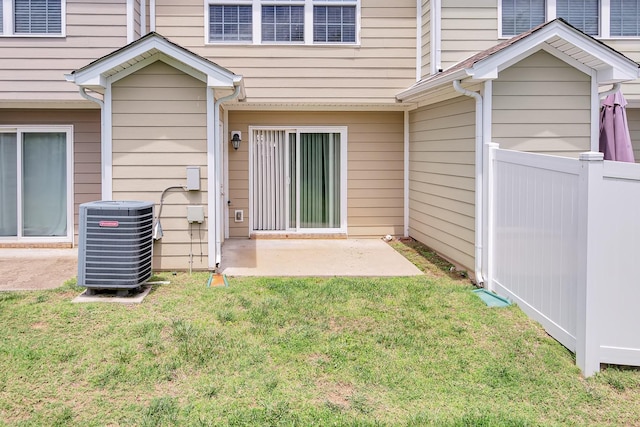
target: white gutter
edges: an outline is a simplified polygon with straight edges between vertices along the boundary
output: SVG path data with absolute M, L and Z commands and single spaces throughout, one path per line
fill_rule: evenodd
M 466 96 L 474 98 L 476 102 L 476 118 L 475 155 L 475 276 L 478 286 L 485 282 L 482 273 L 482 267 L 483 211 L 483 120 L 483 98 L 479 93 L 467 90 L 462 87 L 459 80 L 453 80 L 453 86 L 456 91 Z
M 419 82 L 396 95 L 396 98 L 400 101 L 410 101 L 415 98 L 419 98 L 424 95 L 425 92 L 438 87 L 446 85 L 453 81 L 469 77 L 470 75 L 465 68 L 454 72 L 436 75 L 436 76 L 425 81 Z
M 221 105 L 225 102 L 235 99 L 241 94 L 242 86 L 239 82 L 235 87 L 234 93 L 228 96 L 220 98 L 213 103 L 213 152 L 209 152 L 208 160 L 209 182 L 208 189 L 209 193 L 208 197 L 209 201 L 209 217 L 211 217 L 211 209 L 215 213 L 214 234 L 214 239 L 211 239 L 211 228 L 212 224 L 209 224 L 209 268 L 213 267 L 218 268 L 221 261 L 221 251 L 223 224 L 223 213 L 222 196 L 224 195 L 223 176 L 222 150 L 220 132 L 219 118 Z M 215 264 L 211 266 L 211 249 L 215 250 Z M 211 160 L 213 160 L 214 168 L 213 173 L 211 173 L 212 164 Z M 213 96 L 213 88 L 207 91 Z M 213 175 L 215 180 L 210 180 Z M 210 202 L 213 196 L 213 203 Z M 214 243 L 215 247 L 211 248 Z

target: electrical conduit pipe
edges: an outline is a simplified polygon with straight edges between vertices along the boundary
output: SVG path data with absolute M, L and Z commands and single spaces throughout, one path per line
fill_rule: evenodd
M 462 88 L 460 80 L 453 80 L 453 86 L 456 91 L 466 96 L 474 98 L 476 102 L 475 115 L 476 128 L 475 143 L 475 267 L 475 275 L 476 281 L 479 286 L 485 282 L 482 273 L 482 255 L 483 247 L 482 243 L 483 213 L 484 206 L 483 205 L 483 97 L 478 93 Z

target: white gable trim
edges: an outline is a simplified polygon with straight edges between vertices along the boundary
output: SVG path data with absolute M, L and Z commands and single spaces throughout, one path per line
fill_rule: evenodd
M 562 44 L 569 44 L 586 56 L 592 56 L 603 62 L 605 66 L 596 67 L 598 83 L 603 84 L 633 80 L 639 77 L 638 65 L 615 51 L 605 46 L 565 24 L 559 21 L 555 21 L 550 24 L 500 51 L 478 62 L 471 67 L 466 72 L 476 80 L 497 79 L 498 72 L 503 69 L 536 51 L 544 47 L 547 52 L 555 51 L 559 53 L 564 53 L 551 47 L 562 40 Z M 563 57 L 557 56 L 564 61 L 571 56 L 567 54 Z M 574 59 L 574 64 L 581 62 Z
M 402 101 L 413 101 L 423 98 L 429 93 L 456 80 L 463 80 L 468 79 L 479 82 L 497 79 L 499 72 L 511 66 L 536 52 L 543 50 L 588 75 L 593 76 L 598 85 L 603 85 L 634 80 L 640 77 L 640 69 L 637 63 L 605 45 L 584 34 L 562 21 L 558 20 L 549 23 L 544 27 L 537 30 L 494 53 L 490 53 L 467 68 L 461 68 L 426 79 L 399 93 L 396 98 Z
M 242 76 L 237 75 L 169 42 L 158 35 L 151 35 L 144 38 L 76 72 L 68 77 L 79 86 L 107 87 L 105 78 L 115 70 L 117 75 L 121 73 L 125 76 L 127 70 L 150 57 L 161 54 L 163 58 L 177 68 L 201 80 L 206 82 L 207 86 L 215 89 L 219 88 L 231 89 L 242 83 Z M 133 64 L 125 68 L 123 64 Z M 206 75 L 206 80 L 201 77 Z M 198 72 L 194 74 L 194 70 Z

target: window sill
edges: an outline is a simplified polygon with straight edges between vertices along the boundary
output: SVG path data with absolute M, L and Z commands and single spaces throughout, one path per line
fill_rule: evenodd
M 62 38 L 66 38 L 66 34 L 0 34 L 0 38 L 54 38 L 58 39 Z

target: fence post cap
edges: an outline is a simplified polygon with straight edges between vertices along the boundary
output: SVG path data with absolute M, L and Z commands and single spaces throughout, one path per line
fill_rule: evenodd
M 580 153 L 579 158 L 580 161 L 603 161 L 604 159 L 604 154 L 599 152 L 582 152 L 584 153 Z

